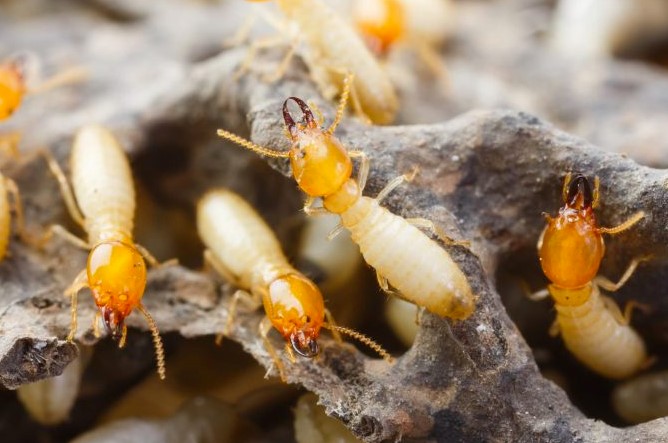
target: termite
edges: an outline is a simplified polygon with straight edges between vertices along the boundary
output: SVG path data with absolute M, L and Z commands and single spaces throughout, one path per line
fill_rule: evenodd
M 4 120 L 10 117 L 21 104 L 24 98 L 28 94 L 37 94 L 69 83 L 81 81 L 86 75 L 86 70 L 79 68 L 73 68 L 65 70 L 38 84 L 30 86 L 27 71 L 31 70 L 35 71 L 37 62 L 33 57 L 28 57 L 26 53 L 10 57 L 0 63 L 0 121 Z
M 229 190 L 220 188 L 208 192 L 200 200 L 197 206 L 197 224 L 200 237 L 207 248 L 204 253 L 204 261 L 221 275 L 241 289 L 234 294 L 224 332 L 218 337 L 218 341 L 230 331 L 238 300 L 245 300 L 254 307 L 264 306 L 266 316 L 259 326 L 260 335 L 278 370 L 281 377 L 285 381 L 283 367 L 267 335 L 273 326 L 286 340 L 285 348 L 291 361 L 295 361 L 293 351 L 304 357 L 313 358 L 319 353 L 318 338 L 322 327 L 328 328 L 334 333 L 342 333 L 358 339 L 373 349 L 390 362 L 392 358 L 382 347 L 360 333 L 334 324 L 329 311 L 325 308 L 323 298 L 317 286 L 306 277 L 290 265 L 272 231 L 260 216 L 243 198 Z
M 546 214 L 547 225 L 540 238 L 537 245 L 541 266 L 550 283 L 548 288 L 532 294 L 530 298 L 537 300 L 552 296 L 558 315 L 549 332 L 554 336 L 561 334 L 567 349 L 585 365 L 602 376 L 613 379 L 622 379 L 628 377 L 644 367 L 648 361 L 644 340 L 629 325 L 633 303 L 628 303 L 623 314 L 614 300 L 600 294 L 599 287 L 614 292 L 624 285 L 644 258 L 637 258 L 632 261 L 619 281 L 615 283 L 597 274 L 605 249 L 602 234 L 614 235 L 629 229 L 644 217 L 644 211 L 639 211 L 618 226 L 607 228 L 598 226 L 594 212 L 599 203 L 599 179 L 595 179 L 593 190 L 588 178 L 581 174 L 568 174 L 565 179 L 562 191 L 564 205 L 555 219 Z
M 14 211 L 15 215 L 15 228 L 18 234 L 24 241 L 27 240 L 24 231 L 24 221 L 19 189 L 15 182 L 2 174 L 0 174 L 0 261 L 4 259 L 8 253 L 8 246 L 11 235 L 11 212 Z
M 385 57 L 394 49 L 404 46 L 414 49 L 437 78 L 447 81 L 447 72 L 437 47 L 449 38 L 452 32 L 454 7 L 449 0 L 367 0 L 354 3 L 352 13 L 357 28 L 364 37 L 372 51 L 381 57 Z
M 347 74 L 354 74 L 355 80 L 351 88 L 351 101 L 357 114 L 378 124 L 387 124 L 392 122 L 398 109 L 398 100 L 389 76 L 350 24 L 328 5 L 319 0 L 277 0 L 278 6 L 293 27 L 281 26 L 283 31 L 290 33 L 291 48 L 281 62 L 271 79 L 279 79 L 286 70 L 297 47 L 309 70 L 312 78 L 326 98 L 331 99 L 342 92 L 344 80 Z M 242 69 L 248 66 L 258 49 L 276 44 L 276 39 L 260 40 L 252 44 Z M 306 44 L 301 46 L 296 43 L 301 40 Z
M 658 418 L 668 416 L 668 371 L 664 370 L 653 373 L 644 374 L 624 382 L 615 388 L 612 394 L 612 403 L 616 413 L 626 421 L 633 424 L 645 422 Z
M 304 208 L 307 214 L 333 213 L 340 215 L 342 226 L 350 231 L 352 240 L 357 243 L 366 262 L 375 268 L 379 284 L 385 291 L 390 292 L 390 285 L 397 289 L 403 298 L 438 315 L 455 319 L 465 319 L 474 312 L 475 299 L 464 273 L 445 250 L 417 227 L 428 229 L 446 242 L 453 242 L 432 221 L 420 218 L 403 219 L 379 205 L 387 195 L 403 182 L 412 180 L 417 170 L 394 179 L 374 198 L 362 196 L 369 170 L 369 158 L 361 151 L 349 151 L 333 134 L 343 114 L 348 96 L 346 87 L 341 97 L 334 122 L 327 130 L 321 128 L 308 105 L 298 97 L 290 97 L 283 103 L 283 116 L 292 146 L 289 151 L 279 151 L 261 146 L 224 130 L 218 130 L 218 135 L 264 156 L 290 159 L 293 176 L 301 190 L 308 195 Z M 288 109 L 289 101 L 294 101 L 303 113 L 303 120 L 296 124 Z M 358 179 L 352 178 L 352 157 L 361 159 Z M 322 199 L 323 207 L 312 207 L 317 197 Z M 351 84 L 349 77 L 344 85 Z
M 121 146 L 110 131 L 100 125 L 88 125 L 77 131 L 71 152 L 70 163 L 72 188 L 57 162 L 49 155 L 45 155 L 50 169 L 58 181 L 62 195 L 72 219 L 84 229 L 88 236 L 87 240 L 83 240 L 58 225 L 51 225 L 47 239 L 54 234 L 59 235 L 74 245 L 90 251 L 86 268 L 77 275 L 73 282 L 65 291 L 65 295 L 71 298 L 71 325 L 67 341 L 73 341 L 77 327 L 77 295 L 81 289 L 89 287 L 98 308 L 93 325 L 94 335 L 99 336 L 98 324 L 101 316 L 108 332 L 119 341 L 119 348 L 124 346 L 127 334 L 126 317 L 136 308 L 143 314 L 152 332 L 160 379 L 165 379 L 164 351 L 156 323 L 141 302 L 146 284 L 146 266 L 144 259 L 154 266 L 158 265 L 157 260 L 143 247 L 133 241 L 133 232 L 135 205 L 135 192 L 129 162 Z

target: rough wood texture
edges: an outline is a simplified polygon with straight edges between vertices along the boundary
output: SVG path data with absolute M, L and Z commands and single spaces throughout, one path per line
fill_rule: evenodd
M 541 213 L 558 209 L 562 177 L 569 169 L 601 177 L 601 222 L 612 226 L 641 208 L 648 215 L 637 227 L 610 241 L 604 271 L 616 276 L 632 257 L 652 253 L 655 257 L 619 295 L 620 300 L 632 298 L 652 307 L 638 330 L 657 344 L 656 356 L 665 358 L 668 305 L 663 301 L 667 232 L 666 172 L 642 166 L 621 155 L 605 151 L 522 111 L 471 111 L 441 124 L 371 128 L 346 117 L 336 133 L 348 147 L 364 150 L 371 157 L 371 173 L 365 194 L 374 195 L 391 179 L 417 165 L 421 169 L 416 181 L 397 190 L 384 204 L 399 215 L 430 218 L 455 237 L 471 241 L 471 248 L 448 247 L 479 298 L 475 315 L 457 324 L 423 313 L 416 344 L 393 365 L 366 357 L 349 345 L 339 345 L 324 336 L 322 356 L 312 361 L 285 362 L 289 380 L 317 393 L 330 414 L 339 417 L 358 436 L 369 442 L 392 440 L 559 442 L 584 441 L 662 441 L 668 434 L 666 418 L 622 430 L 585 417 L 570 402 L 562 390 L 542 377 L 523 337 L 508 316 L 495 287 L 497 270 L 507 261 L 529 259 L 544 223 Z M 314 100 L 330 119 L 333 107 L 321 99 L 298 61 L 278 84 L 266 85 L 252 72 L 235 81 L 234 75 L 244 55 L 244 48 L 232 50 L 189 68 L 193 59 L 214 49 L 222 37 L 208 21 L 215 11 L 228 23 L 225 6 L 185 7 L 178 1 L 165 2 L 158 9 L 137 11 L 129 3 L 116 12 L 110 2 L 100 2 L 121 27 L 138 33 L 135 50 L 118 55 L 114 69 L 124 68 L 123 76 L 104 66 L 105 52 L 77 41 L 95 20 L 80 13 L 63 36 L 67 53 L 93 68 L 92 79 L 82 87 L 53 92 L 53 97 L 33 98 L 8 127 L 25 130 L 25 149 L 47 144 L 64 161 L 74 128 L 91 119 L 110 125 L 124 140 L 135 161 L 139 182 L 148 189 L 148 200 L 192 214 L 193 202 L 210 185 L 232 183 L 285 231 L 299 208 L 293 183 L 264 168 L 254 156 L 215 138 L 215 127 L 249 135 L 256 142 L 278 149 L 287 148 L 279 108 L 289 94 Z M 74 346 L 64 341 L 69 325 L 69 303 L 61 293 L 85 262 L 85 253 L 55 239 L 42 252 L 13 241 L 10 257 L 0 267 L 3 295 L 0 301 L 0 383 L 9 388 L 56 374 L 77 354 Z M 151 271 L 145 302 L 163 333 L 176 332 L 188 337 L 219 333 L 225 322 L 232 287 L 219 285 L 214 277 L 178 266 Z M 68 222 L 58 192 L 41 158 L 27 158 L 6 168 L 22 189 L 30 229 L 36 232 L 51 222 Z M 620 103 L 635 103 L 634 117 L 645 124 L 654 113 L 656 94 L 642 102 L 642 91 L 667 90 L 665 76 L 610 61 L 611 75 L 634 70 L 638 76 L 625 77 L 634 87 L 610 85 Z M 263 313 L 239 311 L 231 336 L 268 369 L 272 363 L 256 330 Z M 88 344 L 95 341 L 88 327 L 95 308 L 85 291 L 80 294 L 78 339 Z M 595 114 L 581 102 L 568 103 L 599 126 L 615 127 L 618 117 L 610 113 Z M 16 46 L 27 45 L 27 37 L 0 18 L 0 36 Z M 543 51 L 535 48 L 525 66 L 539 66 L 551 72 Z M 160 212 L 139 215 L 138 230 L 164 232 L 149 225 Z M 630 155 L 645 159 L 641 137 L 623 148 Z M 270 161 L 271 166 L 287 176 L 287 161 Z M 269 66 L 280 54 L 271 52 L 256 61 Z M 198 43 L 183 43 L 178 38 L 197 31 Z M 406 95 L 406 109 L 416 109 L 422 102 Z M 133 314 L 128 325 L 145 329 L 142 318 Z M 182 155 L 184 165 L 170 163 L 169 158 Z M 198 243 L 183 233 L 195 253 Z M 468 64 L 462 72 L 474 72 L 476 64 Z M 507 68 L 523 71 L 507 59 Z M 44 24 L 56 27 L 47 14 Z M 526 73 L 528 81 L 542 81 Z M 435 109 L 438 100 L 425 105 Z M 182 250 L 175 246 L 164 254 Z

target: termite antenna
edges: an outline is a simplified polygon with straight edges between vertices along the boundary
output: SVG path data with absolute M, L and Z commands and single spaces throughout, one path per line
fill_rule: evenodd
M 153 338 L 156 355 L 159 379 L 164 380 L 166 377 L 165 361 L 164 354 L 164 350 L 161 338 L 156 324 L 154 320 L 142 304 L 138 306 L 139 311 L 144 315 L 151 331 Z
M 330 325 L 324 324 L 323 327 L 336 331 L 349 336 L 356 339 L 360 342 L 366 345 L 373 350 L 382 357 L 385 361 L 389 363 L 393 363 L 394 359 L 381 345 L 377 343 L 373 340 L 365 335 L 357 331 L 344 327 L 336 325 Z
M 285 158 L 289 157 L 289 152 L 285 151 L 280 151 L 267 148 L 263 147 L 243 138 L 222 129 L 218 129 L 217 135 L 221 137 L 231 141 L 245 148 L 255 152 L 261 155 L 277 158 Z

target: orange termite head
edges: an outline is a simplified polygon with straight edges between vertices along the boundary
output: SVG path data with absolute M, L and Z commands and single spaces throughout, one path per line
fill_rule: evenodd
M 20 61 L 10 61 L 0 65 L 0 120 L 5 119 L 12 115 L 14 111 L 18 108 L 26 91 L 23 69 L 21 68 Z
M 290 97 L 283 103 L 283 115 L 286 127 L 293 144 L 289 154 L 293 175 L 299 186 L 308 196 L 323 197 L 335 193 L 352 175 L 352 162 L 344 146 L 332 135 L 319 127 L 309 106 L 302 100 L 296 97 Z M 288 104 L 290 100 L 294 101 L 302 111 L 303 117 L 297 124 L 288 110 Z
M 592 190 L 591 184 L 583 174 L 575 174 L 569 181 L 565 184 L 563 196 L 565 204 L 560 210 L 556 218 L 548 218 L 548 224 L 539 243 L 539 253 L 542 269 L 551 282 L 558 287 L 572 289 L 580 288 L 590 282 L 597 274 L 605 249 L 603 239 L 598 229 L 593 209 L 597 201 L 597 189 Z
M 140 304 L 146 284 L 146 266 L 141 254 L 130 244 L 119 241 L 107 241 L 98 244 L 92 249 L 88 257 L 87 268 L 88 282 L 96 303 L 102 314 L 107 331 L 116 339 L 121 338 L 125 328 L 125 318 Z
M 371 50 L 379 54 L 385 54 L 388 50 L 405 32 L 405 14 L 404 9 L 399 0 L 376 0 L 372 1 L 366 0 L 354 3 L 354 8 L 353 12 L 357 27 L 364 36 Z
M 273 325 L 290 344 L 299 355 L 309 358 L 315 357 L 319 352 L 319 347 L 317 342 L 324 320 L 325 309 L 322 296 L 317 286 L 303 275 L 296 273 L 292 273 L 275 279 L 269 286 L 267 294 L 263 299 L 267 315 Z

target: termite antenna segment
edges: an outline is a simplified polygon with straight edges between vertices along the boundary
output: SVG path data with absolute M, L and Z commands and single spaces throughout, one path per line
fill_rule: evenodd
M 138 307 L 139 311 L 143 314 L 147 322 L 152 333 L 156 356 L 158 376 L 163 381 L 166 377 L 164 350 L 161 338 L 159 334 L 159 331 L 155 322 L 144 306 L 141 303 Z
M 289 152 L 283 151 L 275 150 L 258 145 L 250 141 L 222 129 L 218 129 L 217 135 L 223 138 L 231 141 L 245 148 L 262 155 L 275 158 L 289 158 Z
M 334 325 L 322 324 L 325 328 L 336 331 L 349 336 L 356 339 L 362 343 L 366 345 L 373 350 L 382 357 L 385 361 L 389 363 L 393 363 L 394 359 L 381 345 L 377 343 L 373 340 L 365 335 L 357 331 L 342 326 Z

